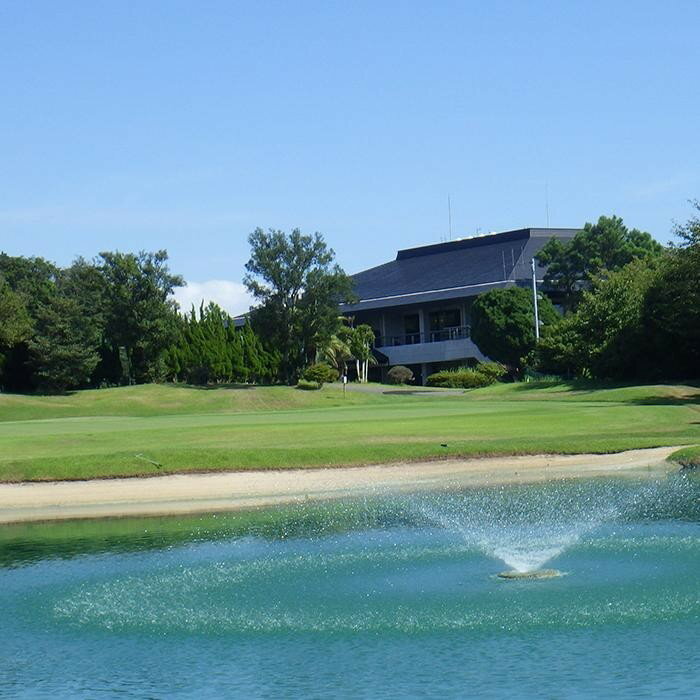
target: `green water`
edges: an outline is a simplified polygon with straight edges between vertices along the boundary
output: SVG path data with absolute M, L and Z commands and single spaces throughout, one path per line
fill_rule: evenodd
M 596 480 L 396 496 L 387 493 L 324 505 L 310 505 L 219 516 L 61 523 L 4 527 L 0 532 L 0 695 L 23 698 L 332 697 L 698 697 L 700 673 L 695 654 L 700 632 L 700 484 L 695 476 L 674 476 L 661 482 Z M 501 570 L 539 567 L 558 568 L 565 576 L 539 581 L 504 581 L 494 576 Z

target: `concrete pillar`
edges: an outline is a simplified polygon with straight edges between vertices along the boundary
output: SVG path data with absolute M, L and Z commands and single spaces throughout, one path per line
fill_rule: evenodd
M 429 365 L 426 363 L 422 363 L 421 366 L 421 375 L 422 385 L 425 386 L 426 384 L 426 380 L 429 372 L 428 371 Z
M 428 339 L 426 334 L 427 332 L 425 321 L 425 316 L 423 308 L 419 308 L 418 314 L 419 316 L 419 326 L 420 338 L 421 342 L 427 342 Z

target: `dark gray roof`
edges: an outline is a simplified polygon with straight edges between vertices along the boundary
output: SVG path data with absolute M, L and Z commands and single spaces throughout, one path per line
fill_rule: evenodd
M 342 307 L 345 312 L 475 295 L 496 287 L 507 286 L 531 276 L 530 260 L 551 237 L 570 239 L 579 229 L 542 229 L 526 228 L 399 251 L 395 260 L 361 272 L 352 276 L 360 302 Z

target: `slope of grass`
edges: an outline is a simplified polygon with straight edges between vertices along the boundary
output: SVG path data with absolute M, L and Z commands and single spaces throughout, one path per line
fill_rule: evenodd
M 509 454 L 608 452 L 644 447 L 700 443 L 700 409 L 697 388 L 672 386 L 596 389 L 559 385 L 501 385 L 457 395 L 348 392 L 344 399 L 340 388 L 331 385 L 318 392 L 305 392 L 283 387 L 201 389 L 158 385 L 80 392 L 64 397 L 0 396 L 0 480 L 9 481 L 127 476 L 202 470 L 288 468 L 351 465 L 454 456 Z
M 676 462 L 685 468 L 694 469 L 700 469 L 700 446 L 691 446 L 678 450 L 671 455 L 670 460 Z
M 148 416 L 292 409 L 347 405 L 370 403 L 382 398 L 362 393 L 348 392 L 344 398 L 340 386 L 327 386 L 321 391 L 303 391 L 280 386 L 261 387 L 244 385 L 209 388 L 169 384 L 153 384 L 125 387 L 80 391 L 61 396 L 9 395 L 0 394 L 0 421 L 8 421 L 97 416 L 121 416 L 144 417 Z

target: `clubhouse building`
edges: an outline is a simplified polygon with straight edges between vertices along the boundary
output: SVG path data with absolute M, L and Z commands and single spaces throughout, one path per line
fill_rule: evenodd
M 470 311 L 473 300 L 479 294 L 494 289 L 515 286 L 530 286 L 532 278 L 531 260 L 550 238 L 571 239 L 579 229 L 525 228 L 397 251 L 396 259 L 353 275 L 358 302 L 340 307 L 345 315 L 354 317 L 355 324 L 369 324 L 375 332 L 375 354 L 379 364 L 373 370 L 376 379 L 386 379 L 386 373 L 391 366 L 404 365 L 412 369 L 417 384 L 424 383 L 427 376 L 440 369 L 473 363 L 485 358 L 470 337 Z M 538 266 L 536 271 L 539 283 L 544 275 L 544 268 Z

